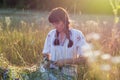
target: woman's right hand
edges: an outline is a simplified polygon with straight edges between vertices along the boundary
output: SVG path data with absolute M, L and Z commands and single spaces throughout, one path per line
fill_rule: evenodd
M 57 60 L 54 64 L 60 67 L 64 66 L 65 65 L 65 61 L 63 60 Z

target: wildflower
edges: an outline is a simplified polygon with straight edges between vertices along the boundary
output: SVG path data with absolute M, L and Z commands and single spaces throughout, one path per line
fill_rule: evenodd
M 105 25 L 109 23 L 107 21 L 103 21 L 104 26 Z
M 2 23 L 0 23 L 0 31 L 4 30 L 2 28 Z
M 93 32 L 87 35 L 86 36 L 87 40 L 99 40 L 100 39 L 100 35 L 97 33 Z
M 8 27 L 11 23 L 11 21 L 10 17 L 5 17 L 5 22 Z
M 100 56 L 102 57 L 101 58 L 104 60 L 108 60 L 112 57 L 111 56 L 110 54 L 104 54 Z
M 93 52 L 95 57 L 98 57 L 102 52 L 98 50 L 97 50 Z
M 100 66 L 100 69 L 104 71 L 109 71 L 111 68 L 112 67 L 108 64 L 104 64 Z
M 27 24 L 25 21 L 21 20 L 21 22 L 20 22 L 22 26 L 26 26 Z
M 111 60 L 112 62 L 116 64 L 120 63 L 120 56 L 114 56 L 116 57 L 112 57 Z
M 95 21 L 91 20 L 87 21 L 86 22 L 87 26 L 88 25 L 97 27 L 98 25 L 99 24 Z

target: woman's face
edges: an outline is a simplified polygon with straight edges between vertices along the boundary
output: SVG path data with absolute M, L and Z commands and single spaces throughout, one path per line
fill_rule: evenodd
M 52 23 L 52 24 L 58 32 L 63 32 L 64 30 L 65 24 L 61 21 L 57 22 Z

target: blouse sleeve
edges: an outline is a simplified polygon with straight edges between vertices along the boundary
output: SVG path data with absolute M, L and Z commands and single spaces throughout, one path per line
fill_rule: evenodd
M 50 44 L 51 40 L 51 36 L 49 32 L 48 34 L 45 41 L 44 46 L 42 53 L 45 54 L 46 54 L 50 53 L 50 49 L 51 45 Z
M 76 40 L 76 46 L 77 54 L 82 55 L 84 54 L 84 48 L 87 47 L 88 44 L 87 43 L 83 34 L 82 33 L 81 31 L 78 35 L 77 33 Z

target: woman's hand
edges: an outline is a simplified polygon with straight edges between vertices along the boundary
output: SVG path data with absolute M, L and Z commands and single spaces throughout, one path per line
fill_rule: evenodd
M 43 57 L 46 57 L 49 61 L 50 59 L 50 54 L 43 54 Z
M 59 60 L 58 60 L 54 63 L 58 66 L 61 67 L 67 64 L 73 64 L 73 60 L 71 59 L 61 59 Z
M 64 66 L 65 64 L 65 60 L 61 59 L 63 60 L 58 60 L 55 62 L 55 66 L 56 65 L 60 67 Z
M 64 59 L 58 60 L 55 62 L 56 65 L 61 67 L 67 64 L 71 65 L 74 64 L 86 64 L 87 62 L 87 58 L 86 58 L 82 56 L 78 57 L 80 58 L 74 58 L 70 59 L 72 58 L 68 59 Z

